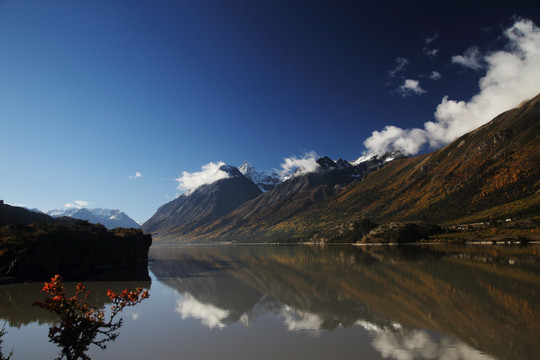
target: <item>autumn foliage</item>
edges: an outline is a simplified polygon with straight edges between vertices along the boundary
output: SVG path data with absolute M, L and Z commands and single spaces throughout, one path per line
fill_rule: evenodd
M 42 290 L 48 295 L 45 300 L 36 302 L 33 304 L 56 314 L 60 319 L 60 324 L 53 326 L 49 329 L 49 341 L 56 343 L 62 349 L 59 359 L 90 359 L 86 353 L 92 343 L 102 349 L 106 349 L 106 343 L 114 340 L 120 335 L 117 331 L 122 325 L 122 319 L 115 320 L 119 313 L 126 307 L 134 306 L 150 296 L 148 292 L 139 287 L 132 291 L 125 290 L 118 294 L 109 289 L 106 294 L 112 302 L 110 317 L 106 320 L 105 310 L 88 305 L 89 291 L 80 283 L 76 286 L 74 295 L 68 298 L 60 275 L 55 275 L 50 282 L 46 282 Z

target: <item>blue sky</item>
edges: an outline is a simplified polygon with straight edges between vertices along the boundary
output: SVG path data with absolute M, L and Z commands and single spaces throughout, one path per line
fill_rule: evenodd
M 237 166 L 247 159 L 258 169 L 279 168 L 286 158 L 311 153 L 353 160 L 366 151 L 382 151 L 390 147 L 405 149 L 412 154 L 437 148 L 474 122 L 474 114 L 485 113 L 485 98 L 474 97 L 489 93 L 505 99 L 498 104 L 511 104 L 538 91 L 538 27 L 540 23 L 540 6 L 537 1 L 415 2 L 377 2 L 367 5 L 352 1 L 13 1 L 0 1 L 0 195 L 6 202 L 42 209 L 61 208 L 76 201 L 88 207 L 120 208 L 140 223 L 148 219 L 158 207 L 178 195 L 177 178 L 184 172 L 198 172 L 205 163 L 222 161 Z M 503 54 L 519 54 L 515 72 L 502 73 L 498 69 L 507 68 Z M 493 91 L 486 83 L 513 83 L 503 96 L 502 84 Z M 467 114 L 456 114 L 456 107 L 462 107 Z M 436 125 L 425 129 L 426 121 Z M 508 29 L 519 33 L 515 39 Z

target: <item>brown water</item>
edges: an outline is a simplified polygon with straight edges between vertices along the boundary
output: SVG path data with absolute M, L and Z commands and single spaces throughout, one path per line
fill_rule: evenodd
M 536 359 L 540 351 L 540 247 L 482 247 L 478 246 L 384 247 L 359 248 L 346 246 L 253 246 L 156 246 L 151 248 L 149 270 L 151 281 L 139 275 L 113 275 L 106 281 L 84 281 L 93 294 L 104 294 L 107 288 L 120 289 L 141 286 L 149 289 L 151 297 L 136 307 L 126 309 L 123 314 L 124 322 L 119 338 L 105 350 L 91 348 L 89 355 L 94 359 L 364 359 Z M 7 323 L 3 346 L 4 354 L 13 349 L 13 359 L 54 359 L 59 350 L 47 340 L 47 330 L 55 317 L 29 304 L 41 297 L 41 283 L 0 285 L 0 317 Z M 96 302 L 103 304 L 104 298 L 97 298 Z

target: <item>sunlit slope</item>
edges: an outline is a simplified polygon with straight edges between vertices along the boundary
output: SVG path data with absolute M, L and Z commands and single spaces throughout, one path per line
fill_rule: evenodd
M 395 160 L 382 169 L 372 173 L 365 179 L 351 186 L 329 201 L 322 207 L 309 211 L 295 219 L 290 219 L 290 223 L 301 223 L 321 219 L 323 224 L 361 217 L 367 217 L 379 222 L 398 220 L 420 220 L 439 223 L 450 222 L 464 217 L 479 218 L 483 215 L 491 218 L 510 217 L 530 217 L 540 214 L 540 204 L 538 194 L 540 187 L 540 95 L 517 108 L 503 113 L 487 124 L 459 138 L 441 150 L 411 158 Z

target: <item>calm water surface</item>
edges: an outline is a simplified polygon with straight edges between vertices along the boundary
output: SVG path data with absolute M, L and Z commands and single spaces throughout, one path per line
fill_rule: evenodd
M 537 359 L 540 352 L 540 246 L 521 247 L 437 246 L 380 247 L 360 248 L 344 246 L 152 246 L 148 274 L 113 274 L 105 281 L 85 281 L 86 286 L 99 297 L 92 299 L 102 307 L 106 288 L 120 289 L 141 286 L 149 289 L 151 297 L 140 304 L 123 312 L 124 323 L 118 339 L 104 350 L 93 347 L 88 354 L 94 359 L 417 359 Z M 0 285 L 0 316 L 6 324 L 3 352 L 14 351 L 12 359 L 53 359 L 59 354 L 56 345 L 47 342 L 48 327 L 56 320 L 44 310 L 29 305 L 42 297 L 40 283 Z M 75 284 L 65 283 L 70 289 Z

